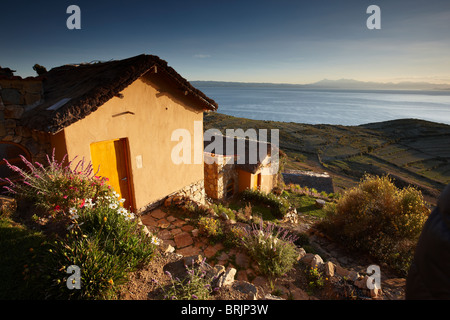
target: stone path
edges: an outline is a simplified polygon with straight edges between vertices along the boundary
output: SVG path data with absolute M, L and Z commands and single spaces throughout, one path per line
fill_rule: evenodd
M 212 243 L 205 237 L 199 235 L 199 230 L 189 223 L 191 219 L 179 217 L 177 214 L 170 214 L 164 211 L 163 207 L 154 210 L 140 217 L 142 222 L 152 234 L 154 234 L 163 241 L 163 250 L 167 252 L 174 252 L 186 257 L 198 255 L 207 259 L 207 263 L 212 266 L 217 265 L 223 265 L 228 271 L 232 268 L 237 270 L 235 279 L 242 282 L 248 282 L 268 292 L 268 283 L 267 279 L 257 274 L 258 267 L 253 263 L 244 251 L 237 248 L 225 248 L 222 243 Z M 332 261 L 337 261 L 351 271 L 355 270 L 359 271 L 363 269 L 358 263 L 335 248 L 334 244 L 327 243 L 324 239 L 319 238 L 310 234 L 310 238 L 323 257 Z M 382 276 L 382 284 L 385 294 L 385 298 L 392 300 L 404 299 L 404 279 L 392 279 L 389 277 Z M 291 284 L 286 285 L 281 287 L 283 292 L 289 292 L 294 300 L 308 300 L 312 298 L 307 295 L 305 291 Z M 295 225 L 303 231 L 310 228 L 310 223 L 303 222 Z
M 141 217 L 142 222 L 150 232 L 156 234 L 158 238 L 162 239 L 165 246 L 164 250 L 168 252 L 174 251 L 179 254 L 186 256 L 200 255 L 206 258 L 210 265 L 220 264 L 228 268 L 234 268 L 238 270 L 236 274 L 236 279 L 246 281 L 253 280 L 257 278 L 256 274 L 254 270 L 255 266 L 250 265 L 250 259 L 246 253 L 236 248 L 226 249 L 222 243 L 210 243 L 207 238 L 200 236 L 198 230 L 191 224 L 189 224 L 189 219 L 184 219 L 167 213 L 160 208 L 158 208 Z

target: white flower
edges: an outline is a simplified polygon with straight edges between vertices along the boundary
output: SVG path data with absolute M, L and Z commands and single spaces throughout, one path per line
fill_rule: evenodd
M 123 198 L 119 200 L 119 203 L 124 203 L 126 200 Z
M 127 210 L 125 208 L 121 207 L 117 210 L 118 214 L 125 215 L 127 214 Z
M 69 214 L 73 215 L 77 213 L 77 209 L 75 208 L 70 208 L 69 210 Z
M 119 195 L 116 191 L 113 191 L 113 196 L 117 198 L 118 197 L 120 197 L 120 193 Z
M 94 202 L 93 204 L 92 199 L 88 198 L 89 199 L 85 199 L 85 204 L 83 205 L 89 209 L 90 209 L 94 206 Z
M 152 243 L 156 245 L 159 245 L 160 241 L 157 237 L 153 236 L 151 240 Z
M 125 216 L 126 221 L 127 220 L 130 220 L 135 218 L 134 214 L 132 212 L 128 212 Z
M 111 203 L 110 205 L 109 203 L 109 208 L 112 209 L 117 209 L 118 207 L 117 203 Z

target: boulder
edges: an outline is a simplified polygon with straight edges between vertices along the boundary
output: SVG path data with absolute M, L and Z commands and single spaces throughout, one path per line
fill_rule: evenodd
M 324 264 L 323 260 L 319 255 L 315 254 L 313 257 L 313 259 L 311 261 L 311 267 L 314 268 L 319 268 Z
M 257 296 L 258 291 L 255 285 L 252 284 L 246 281 L 235 281 L 232 285 L 233 288 L 245 294 L 247 294 L 250 299 L 255 300 Z
M 331 277 L 333 277 L 335 272 L 335 266 L 332 262 L 328 261 L 324 264 L 324 269 L 326 276 Z
M 323 208 L 325 206 L 326 202 L 324 200 L 320 199 L 316 199 L 315 204 L 317 208 Z
M 217 283 L 217 287 L 227 286 L 232 284 L 234 282 L 234 278 L 236 274 L 237 270 L 234 268 L 230 268 L 222 274 L 219 278 Z

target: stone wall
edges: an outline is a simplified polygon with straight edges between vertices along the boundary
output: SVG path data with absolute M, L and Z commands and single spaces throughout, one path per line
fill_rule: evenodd
M 306 187 L 313 188 L 320 192 L 324 191 L 327 193 L 334 193 L 334 187 L 332 177 L 325 173 L 317 173 L 308 171 L 294 170 L 287 170 L 282 173 L 285 185 L 292 184 L 297 184 L 302 187 Z
M 204 184 L 204 180 L 200 180 L 196 182 L 189 185 L 158 200 L 151 203 L 144 207 L 139 209 L 135 212 L 139 214 L 139 215 L 143 215 L 148 212 L 164 204 L 168 206 L 171 204 L 176 204 L 184 198 L 189 198 L 194 201 L 201 204 L 206 204 L 206 197 Z
M 227 187 L 230 182 L 233 183 L 233 194 L 237 192 L 238 188 L 238 174 L 233 163 L 230 163 L 231 157 L 216 155 L 205 154 L 205 158 L 214 159 L 216 160 L 210 164 L 207 163 L 206 159 L 205 160 L 204 168 L 205 184 L 205 191 L 207 196 L 213 199 L 223 199 L 227 198 Z
M 178 196 L 185 197 L 189 198 L 198 203 L 205 204 L 205 193 L 204 180 L 201 180 L 187 186 L 176 192 L 171 196 Z
M 44 133 L 29 129 L 20 125 L 20 119 L 25 112 L 40 104 L 43 98 L 43 92 L 42 81 L 37 78 L 28 78 L 24 79 L 15 76 L 7 77 L 0 77 L 0 141 L 13 143 L 21 145 L 30 152 L 33 161 L 44 162 L 46 154 L 51 154 L 51 149 L 50 138 L 49 134 Z

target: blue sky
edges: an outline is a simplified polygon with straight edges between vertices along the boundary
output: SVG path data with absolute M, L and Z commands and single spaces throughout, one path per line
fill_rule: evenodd
M 189 81 L 198 80 L 292 83 L 309 83 L 321 80 L 346 78 L 367 81 L 424 81 L 438 83 L 450 83 L 450 0 L 368 0 L 248 1 L 244 0 L 122 1 L 60 1 L 10 1 L 2 4 L 0 65 L 17 70 L 16 74 L 23 76 L 35 75 L 32 67 L 36 62 L 49 69 L 63 64 L 127 58 L 143 53 L 154 54 L 165 60 Z M 77 4 L 81 10 L 81 30 L 70 30 L 66 28 L 67 6 Z M 366 27 L 367 7 L 374 4 L 381 8 L 381 30 L 370 30 Z

